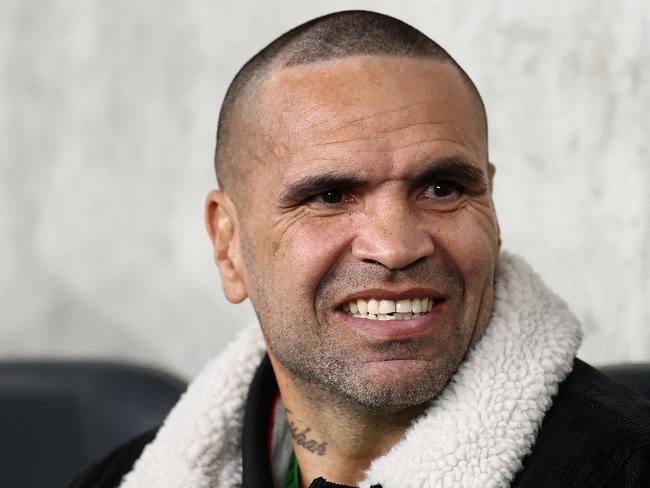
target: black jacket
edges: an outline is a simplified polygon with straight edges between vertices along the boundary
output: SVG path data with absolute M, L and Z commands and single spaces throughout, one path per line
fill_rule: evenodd
M 601 487 L 650 488 L 650 401 L 640 398 L 634 391 L 610 379 L 581 360 L 576 359 L 572 373 L 561 384 L 552 406 L 545 416 L 532 452 L 524 460 L 523 467 L 511 484 L 512 488 L 571 487 Z M 243 488 L 272 488 L 270 465 L 266 449 L 268 412 L 277 391 L 277 386 L 269 361 L 266 357 L 257 371 L 249 392 L 244 419 L 243 442 Z M 117 449 L 99 463 L 79 475 L 68 488 L 111 488 L 119 486 L 122 477 L 129 472 L 145 446 L 155 437 L 155 430 L 143 434 Z M 341 486 L 318 481 L 313 486 Z

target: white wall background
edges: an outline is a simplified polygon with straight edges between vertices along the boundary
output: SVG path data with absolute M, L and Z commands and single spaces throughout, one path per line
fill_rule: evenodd
M 650 4 L 645 0 L 506 1 L 502 0 L 248 2 L 121 0 L 0 0 L 0 358 L 32 356 L 116 357 L 165 366 L 183 375 L 193 375 L 253 314 L 249 305 L 233 306 L 224 301 L 202 221 L 203 197 L 214 185 L 212 157 L 217 110 L 230 79 L 244 61 L 280 33 L 317 15 L 347 8 L 370 8 L 397 16 L 424 31 L 445 46 L 473 77 L 486 99 L 491 125 L 491 158 L 497 165 L 496 198 L 505 247 L 525 255 L 547 280 L 570 304 L 586 325 L 587 337 L 580 355 L 595 363 L 650 360 Z

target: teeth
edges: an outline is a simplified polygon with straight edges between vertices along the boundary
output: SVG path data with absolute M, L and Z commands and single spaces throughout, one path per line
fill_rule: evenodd
M 410 320 L 431 311 L 435 303 L 432 298 L 424 298 L 404 299 L 395 301 L 387 299 L 359 299 L 349 302 L 343 306 L 343 310 L 353 317 L 364 318 L 375 320 Z
M 411 311 L 411 305 L 412 301 L 409 299 L 405 299 L 401 300 L 396 301 L 396 312 L 401 313 L 410 313 Z
M 382 314 L 394 313 L 396 310 L 395 303 L 396 302 L 392 300 L 382 299 L 379 303 L 379 313 Z
M 358 312 L 361 314 L 365 314 L 364 315 L 368 313 L 368 305 L 365 299 L 358 299 L 356 303 L 358 308 Z
M 413 316 L 414 315 L 410 312 L 406 312 L 408 313 L 395 313 L 394 316 L 396 320 L 410 320 Z

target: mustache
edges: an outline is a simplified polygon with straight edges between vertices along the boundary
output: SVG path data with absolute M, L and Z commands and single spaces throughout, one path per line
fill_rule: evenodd
M 385 286 L 411 288 L 421 287 L 426 288 L 432 288 L 446 294 L 454 294 L 461 293 L 464 289 L 464 282 L 460 271 L 446 263 L 436 263 L 424 258 L 400 269 L 390 269 L 378 262 L 361 262 L 350 264 L 334 271 L 325 277 L 318 286 L 315 293 L 316 302 L 331 303 L 341 299 L 352 292 L 368 288 L 381 288 Z

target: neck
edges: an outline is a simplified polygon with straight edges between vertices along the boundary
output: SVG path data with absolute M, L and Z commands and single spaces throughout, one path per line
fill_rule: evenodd
M 374 459 L 383 455 L 400 440 L 411 423 L 424 410 L 425 404 L 397 410 L 372 409 L 351 401 L 333 397 L 330 393 L 317 386 L 296 381 L 273 356 L 269 353 L 278 384 L 293 439 L 293 448 L 300 467 L 302 488 L 308 487 L 314 478 L 321 476 L 329 481 L 340 484 L 356 485 L 363 479 L 363 475 Z

